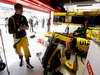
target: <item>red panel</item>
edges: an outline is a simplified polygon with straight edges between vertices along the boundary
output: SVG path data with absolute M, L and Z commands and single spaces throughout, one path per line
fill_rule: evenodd
M 16 0 L 6 0 L 4 1 L 16 2 Z
M 31 3 L 35 3 L 43 7 L 47 8 L 51 10 L 55 10 L 52 8 L 50 8 L 52 7 L 48 5 L 41 2 L 37 0 L 30 0 Z M 47 2 L 46 0 L 45 2 Z M 26 1 L 27 1 L 28 0 L 26 0 Z
M 37 10 L 45 12 L 50 12 L 51 10 L 54 11 L 54 9 L 49 6 L 46 5 L 39 1 L 35 0 L 32 0 L 35 2 L 32 2 L 28 0 L 22 0 L 18 2 L 20 3 L 25 7 L 30 8 L 34 10 L 34 9 Z M 0 1 L 1 2 L 11 4 L 15 4 L 16 2 L 16 0 L 4 0 Z
M 20 1 L 20 3 L 26 7 L 33 9 L 42 11 L 47 12 L 49 12 L 54 9 L 51 8 L 48 8 L 43 6 L 43 5 L 38 4 L 28 1 Z
M 48 5 L 50 5 L 51 0 L 38 0 Z
M 16 0 L 1 0 L 0 2 L 9 3 L 16 3 Z
M 37 4 L 33 4 L 33 5 L 26 2 L 20 1 L 21 4 L 28 8 L 34 9 L 40 11 L 46 12 L 50 12 L 50 10 L 43 7 L 37 6 Z

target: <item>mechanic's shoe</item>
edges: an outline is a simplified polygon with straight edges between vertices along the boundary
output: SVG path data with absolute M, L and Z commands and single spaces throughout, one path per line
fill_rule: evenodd
M 23 61 L 20 61 L 20 65 L 18 66 L 22 67 L 23 65 Z
M 19 66 L 22 67 L 23 65 L 23 56 L 18 57 L 20 58 L 20 62 Z
M 30 64 L 30 59 L 28 58 L 26 59 L 27 67 L 27 68 L 31 69 L 35 68 Z
M 30 35 L 30 38 L 34 38 L 35 36 L 36 35 L 32 35 L 31 37 Z
M 32 69 L 34 68 L 31 64 L 27 64 L 27 68 Z

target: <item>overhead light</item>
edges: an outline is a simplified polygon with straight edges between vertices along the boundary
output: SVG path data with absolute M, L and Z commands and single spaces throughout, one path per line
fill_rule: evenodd
M 88 6 L 92 6 L 92 4 L 78 4 L 77 7 L 81 7 Z
M 96 2 L 100 2 L 100 0 L 95 0 Z

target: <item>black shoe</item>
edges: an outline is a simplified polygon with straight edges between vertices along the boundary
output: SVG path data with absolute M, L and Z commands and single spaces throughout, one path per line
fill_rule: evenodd
M 20 61 L 20 65 L 18 66 L 22 67 L 23 65 L 23 61 Z
M 20 58 L 20 62 L 19 66 L 22 67 L 23 65 L 23 57 L 22 56 L 18 57 Z
M 30 38 L 34 38 L 35 36 L 36 35 L 32 35 L 31 37 L 30 35 Z
M 27 68 L 32 69 L 34 68 L 31 64 L 27 64 Z

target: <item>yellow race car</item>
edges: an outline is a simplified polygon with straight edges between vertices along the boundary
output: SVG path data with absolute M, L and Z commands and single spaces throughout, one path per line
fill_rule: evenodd
M 75 52 L 78 52 L 75 54 L 79 54 L 81 57 L 82 59 L 82 56 L 86 55 L 84 56 L 86 57 L 88 50 L 90 42 L 90 38 L 91 39 L 93 38 L 89 37 L 90 33 L 89 35 L 89 29 L 87 29 L 87 33 L 88 32 L 86 36 L 87 36 L 87 38 L 79 37 L 75 37 L 77 36 L 70 37 L 73 35 L 68 35 L 60 33 L 54 32 L 48 32 L 44 35 L 47 37 L 53 37 L 54 34 L 54 39 L 58 39 L 64 42 L 65 42 L 66 45 L 66 42 L 70 41 L 69 40 L 69 38 L 75 38 L 76 40 L 76 45 L 75 45 L 78 49 L 79 50 Z M 74 63 L 70 63 L 70 60 L 65 59 L 67 60 L 63 61 L 65 62 L 64 65 L 71 71 L 75 72 L 77 69 L 77 55 L 76 58 L 73 62 Z M 97 36 L 100 37 L 100 35 Z M 99 39 L 100 39 L 100 38 L 96 38 Z M 93 35 L 92 33 L 91 35 Z M 99 33 L 100 33 L 100 32 L 99 31 Z
M 73 37 L 77 40 L 77 44 L 76 45 L 80 51 L 82 51 L 87 52 L 89 47 L 89 42 L 90 44 L 89 39 L 85 38 L 77 37 Z M 49 37 L 47 36 L 52 37 L 52 36 L 54 33 L 56 37 L 54 38 L 57 38 L 65 42 L 66 43 L 68 38 L 70 38 L 68 36 L 60 33 L 53 32 L 49 32 L 44 35 L 47 37 Z

